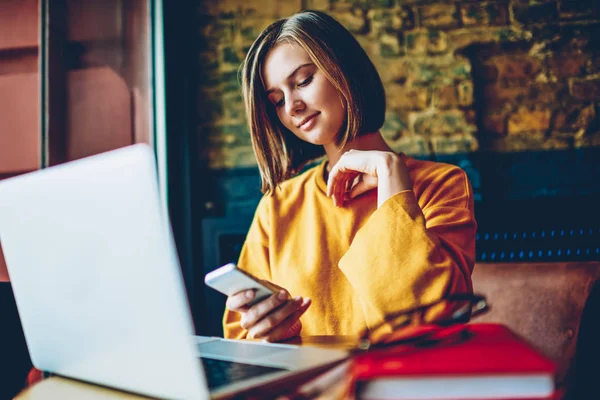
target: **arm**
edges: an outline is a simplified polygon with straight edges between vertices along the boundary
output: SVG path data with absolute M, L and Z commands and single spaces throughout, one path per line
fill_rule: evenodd
M 276 293 L 252 306 L 247 305 L 256 296 L 253 290 L 243 291 L 228 297 L 223 321 L 224 325 L 224 337 L 240 339 L 249 338 L 259 338 L 271 341 L 284 340 L 299 334 L 302 329 L 301 317 L 311 304 L 311 299 L 298 296 L 292 298 L 287 290 L 276 285 L 271 284 L 279 289 Z M 267 281 L 271 279 L 268 248 L 269 238 L 267 227 L 268 215 L 268 208 L 264 199 L 259 205 L 242 250 L 238 264 L 240 268 L 249 272 L 256 277 L 262 280 Z
M 472 288 L 470 277 L 475 257 L 475 239 L 476 223 L 474 218 L 472 192 L 465 173 L 456 167 L 444 170 L 443 176 L 434 176 L 425 182 L 416 182 L 425 188 L 420 194 L 421 209 L 413 190 L 398 190 L 382 202 L 366 224 L 356 234 L 349 249 L 339 262 L 339 267 L 354 288 L 363 307 L 364 316 L 368 326 L 372 326 L 382 321 L 387 314 L 438 299 L 447 293 L 470 292 Z M 383 174 L 379 174 L 379 184 L 382 184 Z M 383 189 L 388 194 L 390 186 L 386 185 Z M 378 185 L 378 198 L 382 191 Z M 368 178 L 361 180 L 368 183 Z

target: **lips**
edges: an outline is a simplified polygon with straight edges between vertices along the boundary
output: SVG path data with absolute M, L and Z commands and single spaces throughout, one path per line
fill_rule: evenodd
M 297 126 L 299 128 L 300 128 L 311 120 L 315 117 L 321 113 L 319 112 L 317 112 L 303 119 Z

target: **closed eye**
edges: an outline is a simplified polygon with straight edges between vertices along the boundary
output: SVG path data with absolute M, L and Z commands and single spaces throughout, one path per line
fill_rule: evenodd
M 282 97 L 282 99 L 275 103 L 274 105 L 277 109 L 278 108 L 284 105 L 284 100 Z
M 312 75 L 297 85 L 300 87 L 302 87 L 306 86 L 312 82 L 313 77 Z

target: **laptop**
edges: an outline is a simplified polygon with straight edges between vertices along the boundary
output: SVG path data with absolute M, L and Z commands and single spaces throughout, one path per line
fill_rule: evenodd
M 28 348 L 34 367 L 49 373 L 153 397 L 175 399 L 219 398 L 342 360 L 348 356 L 344 350 L 195 336 L 187 297 L 167 214 L 160 204 L 154 153 L 149 145 L 137 144 L 0 181 L 0 238 Z

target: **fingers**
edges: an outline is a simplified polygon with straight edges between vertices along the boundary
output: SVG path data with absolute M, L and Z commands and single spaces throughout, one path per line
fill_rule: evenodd
M 252 338 L 264 338 L 269 332 L 277 327 L 293 313 L 299 309 L 303 303 L 302 297 L 298 296 L 293 299 L 288 300 L 280 307 L 276 309 L 272 309 L 269 313 L 263 315 L 263 317 L 257 320 L 253 320 L 248 323 L 248 328 L 246 328 Z M 253 310 L 252 308 L 247 314 L 251 314 Z
M 229 310 L 237 312 L 242 312 L 247 310 L 249 307 L 245 306 L 255 298 L 255 290 L 246 290 L 233 295 L 228 297 L 226 302 L 226 306 Z
M 292 313 L 278 325 L 263 336 L 263 339 L 272 342 L 285 340 L 297 336 L 301 332 L 302 324 L 300 318 L 307 310 L 311 304 L 311 299 L 305 297 L 300 304 L 298 309 Z
M 356 180 L 361 177 L 368 177 L 375 180 L 374 187 L 377 187 L 377 156 L 379 156 L 379 152 L 350 150 L 342 155 L 329 174 L 327 185 L 327 195 L 332 198 L 335 206 L 343 206 L 346 199 L 352 198 L 368 190 L 373 187 L 364 187 L 362 184 L 353 194 L 352 191 L 357 185 Z
M 375 177 L 362 174 L 359 181 L 354 185 L 352 187 L 347 197 L 350 199 L 352 199 L 370 190 L 374 189 L 378 187 L 378 179 Z
M 332 197 L 335 206 L 343 206 L 346 195 L 351 187 L 354 181 L 354 180 L 361 174 L 355 171 L 343 171 L 339 169 L 332 174 L 334 175 L 330 175 L 328 182 L 330 186 L 328 190 L 328 196 Z
M 240 323 L 241 327 L 247 330 L 249 330 L 254 327 L 256 323 L 274 310 L 283 305 L 290 296 L 288 292 L 284 290 L 279 291 L 279 292 L 256 304 L 243 313 Z

